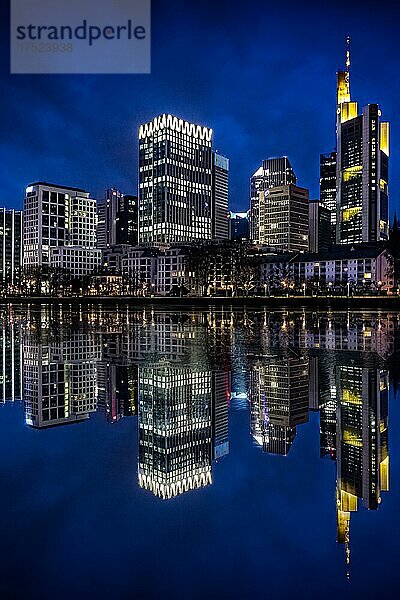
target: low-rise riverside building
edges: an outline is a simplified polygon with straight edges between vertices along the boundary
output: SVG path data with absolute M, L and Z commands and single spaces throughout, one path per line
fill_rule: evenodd
M 188 286 L 189 282 L 188 253 L 187 249 L 178 247 L 172 247 L 163 251 L 157 256 L 156 283 L 156 292 L 163 295 L 170 293 L 179 292 L 182 286 Z
M 84 277 L 98 272 L 101 264 L 101 249 L 67 246 L 61 246 L 51 249 L 50 255 L 50 264 L 53 269 L 61 269 L 69 272 L 72 276 L 79 277 Z
M 270 248 L 227 241 L 208 241 L 201 244 L 171 245 L 154 247 L 142 246 L 120 246 L 109 249 L 103 253 L 103 275 L 121 275 L 121 293 L 143 296 L 156 295 L 230 296 L 267 295 L 276 293 L 314 295 L 357 295 L 381 293 L 392 294 L 394 290 L 393 260 L 389 252 L 381 245 L 337 246 L 328 251 L 316 253 L 275 253 Z
M 289 292 L 301 289 L 305 293 L 310 291 L 317 293 L 342 292 L 348 295 L 378 292 L 389 294 L 393 293 L 394 289 L 393 258 L 384 247 L 377 245 L 360 245 L 356 246 L 336 246 L 331 251 L 316 253 L 283 254 L 263 257 L 261 267 L 261 286 L 271 292 L 280 288 Z
M 116 245 L 110 248 L 102 249 L 102 267 L 107 273 L 118 274 L 122 274 L 122 261 L 126 256 L 134 247 L 125 243 L 120 245 Z
M 257 263 L 259 251 L 256 247 L 224 240 L 214 240 L 196 244 L 145 246 L 120 246 L 103 251 L 103 271 L 107 273 L 120 274 L 135 295 L 222 295 L 229 296 L 239 294 L 239 288 L 249 292 L 256 289 L 259 282 L 259 271 L 253 266 Z

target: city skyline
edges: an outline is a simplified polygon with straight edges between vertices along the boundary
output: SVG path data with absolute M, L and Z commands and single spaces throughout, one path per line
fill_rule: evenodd
M 13 131 L 2 130 L 5 137 L 3 147 L 9 167 L 5 189 L 7 207 L 21 208 L 24 186 L 31 180 L 61 181 L 68 185 L 79 185 L 91 191 L 93 197 L 101 197 L 105 188 L 115 186 L 127 193 L 136 193 L 136 166 L 137 150 L 132 157 L 137 127 L 162 111 L 177 114 L 190 121 L 212 126 L 215 132 L 215 148 L 227 153 L 231 161 L 230 188 L 230 209 L 238 211 L 248 207 L 248 179 L 260 161 L 271 156 L 288 155 L 299 178 L 299 186 L 310 188 L 310 197 L 318 197 L 319 155 L 332 147 L 334 138 L 335 73 L 342 61 L 344 41 L 348 31 L 352 38 L 352 81 L 353 93 L 360 103 L 377 102 L 383 107 L 385 118 L 393 123 L 393 134 L 391 182 L 391 218 L 398 207 L 399 174 L 395 109 L 398 86 L 395 78 L 389 78 L 396 61 L 390 37 L 385 38 L 381 51 L 388 57 L 384 62 L 373 56 L 367 45 L 368 27 L 362 32 L 363 17 L 358 25 L 349 10 L 345 23 L 338 24 L 323 37 L 320 32 L 313 32 L 313 42 L 297 42 L 296 54 L 304 58 L 293 61 L 292 65 L 284 61 L 295 50 L 286 37 L 279 41 L 272 36 L 267 55 L 253 40 L 241 40 L 248 68 L 241 72 L 241 82 L 248 89 L 249 80 L 262 71 L 266 86 L 262 86 L 259 100 L 255 103 L 248 99 L 245 113 L 243 96 L 235 94 L 237 105 L 233 106 L 229 98 L 224 98 L 224 104 L 217 96 L 222 92 L 221 85 L 232 72 L 227 68 L 220 81 L 216 80 L 215 66 L 209 67 L 209 80 L 206 84 L 203 62 L 199 65 L 200 73 L 182 73 L 182 81 L 167 91 L 160 89 L 162 79 L 158 68 L 160 57 L 155 43 L 153 62 L 158 84 L 154 85 L 152 77 L 136 76 L 142 93 L 139 101 L 127 103 L 108 97 L 107 101 L 98 88 L 110 80 L 101 77 L 84 80 L 78 77 L 65 77 L 64 86 L 81 89 L 80 97 L 74 96 L 67 105 L 61 98 L 57 78 L 24 78 L 23 90 L 29 82 L 34 91 L 30 114 L 26 113 L 19 100 L 22 79 L 4 75 L 5 83 L 16 98 L 15 106 L 6 106 L 7 121 L 14 122 Z M 229 65 L 237 53 L 222 32 L 219 52 Z M 38 152 L 27 161 L 29 145 L 21 146 L 26 134 L 39 140 Z M 82 138 L 82 151 L 88 156 L 87 164 L 68 150 L 78 136 Z M 170 46 L 171 58 L 179 72 L 182 68 L 175 41 Z M 197 23 L 200 31 L 204 25 L 203 15 L 189 12 L 185 18 Z M 134 80 L 123 77 L 113 79 L 126 93 Z M 164 14 L 160 6 L 154 12 L 154 29 L 160 36 L 158 21 Z M 89 103 L 95 91 L 98 97 L 90 116 L 82 102 Z M 56 156 L 50 152 L 50 135 L 59 137 Z M 273 95 L 267 96 L 267 82 L 280 79 Z M 320 17 L 317 8 L 310 12 L 310 24 Z M 261 23 L 252 23 L 255 28 L 271 25 L 261 18 Z M 37 103 L 46 91 L 47 99 L 43 105 Z M 194 88 L 201 83 L 201 94 L 193 94 Z M 237 27 L 237 17 L 230 16 L 230 23 Z M 297 143 L 299 136 L 306 142 L 299 147 Z M 318 113 L 315 112 L 315 97 L 318 97 Z M 182 93 L 186 79 L 188 94 Z M 294 85 L 296 103 L 290 92 Z M 119 116 L 109 118 L 111 110 Z M 20 111 L 16 125 L 16 111 Z M 6 151 L 11 143 L 13 151 Z M 75 125 L 70 131 L 72 118 Z M 91 149 L 96 141 L 96 151 Z
M 0 202 L 0 434 L 2 475 L 0 596 L 6 598 L 57 598 L 215 600 L 267 597 L 334 600 L 396 597 L 400 493 L 400 185 L 400 41 L 400 4 L 387 0 L 373 4 L 360 0 L 261 2 L 160 0 L 12 0 L 0 6 L 4 53 L 0 54 L 2 195 Z

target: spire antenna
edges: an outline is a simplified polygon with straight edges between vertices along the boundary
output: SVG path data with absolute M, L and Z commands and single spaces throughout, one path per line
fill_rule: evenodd
M 349 73 L 350 69 L 351 62 L 350 59 L 350 37 L 351 36 L 347 35 L 346 42 L 346 72 Z

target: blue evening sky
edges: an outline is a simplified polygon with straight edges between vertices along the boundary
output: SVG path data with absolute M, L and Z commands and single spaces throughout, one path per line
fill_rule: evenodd
M 102 197 L 105 187 L 116 186 L 126 193 L 135 193 L 137 177 L 137 129 L 139 124 L 163 112 L 169 112 L 190 120 L 213 127 L 215 147 L 231 159 L 230 205 L 233 210 L 247 209 L 249 201 L 249 178 L 265 157 L 289 155 L 300 184 L 310 188 L 311 196 L 318 197 L 319 154 L 334 149 L 335 101 L 335 72 L 343 64 L 345 35 L 352 35 L 352 95 L 362 105 L 376 101 L 392 125 L 392 144 L 390 190 L 391 215 L 397 209 L 400 186 L 400 152 L 398 112 L 400 101 L 399 56 L 400 44 L 398 32 L 400 8 L 384 0 L 369 9 L 367 2 L 265 2 L 153 0 L 152 37 L 152 75 L 69 76 L 9 75 L 9 16 L 4 6 L 1 22 L 3 45 L 1 56 L 1 133 L 2 195 L 0 206 L 21 207 L 25 185 L 40 180 L 87 188 L 95 197 Z

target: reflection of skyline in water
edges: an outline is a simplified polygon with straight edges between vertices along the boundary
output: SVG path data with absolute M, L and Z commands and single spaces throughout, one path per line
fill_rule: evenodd
M 395 379 L 399 329 L 397 315 L 381 313 L 344 313 L 340 314 L 275 312 L 187 311 L 171 314 L 150 309 L 109 311 L 98 309 L 74 313 L 66 310 L 44 308 L 17 312 L 4 311 L 1 335 L 1 401 L 22 399 L 26 423 L 37 430 L 87 421 L 97 412 L 113 424 L 127 417 L 138 419 L 138 485 L 164 500 L 212 484 L 215 463 L 228 455 L 235 442 L 229 438 L 228 412 L 230 401 L 235 408 L 247 408 L 249 415 L 249 442 L 266 454 L 290 456 L 301 427 L 309 421 L 309 411 L 319 412 L 320 430 L 320 456 L 336 461 L 336 492 L 337 540 L 345 546 L 346 561 L 350 563 L 350 518 L 360 505 L 375 511 L 381 502 L 381 492 L 389 490 L 388 406 L 389 378 Z

